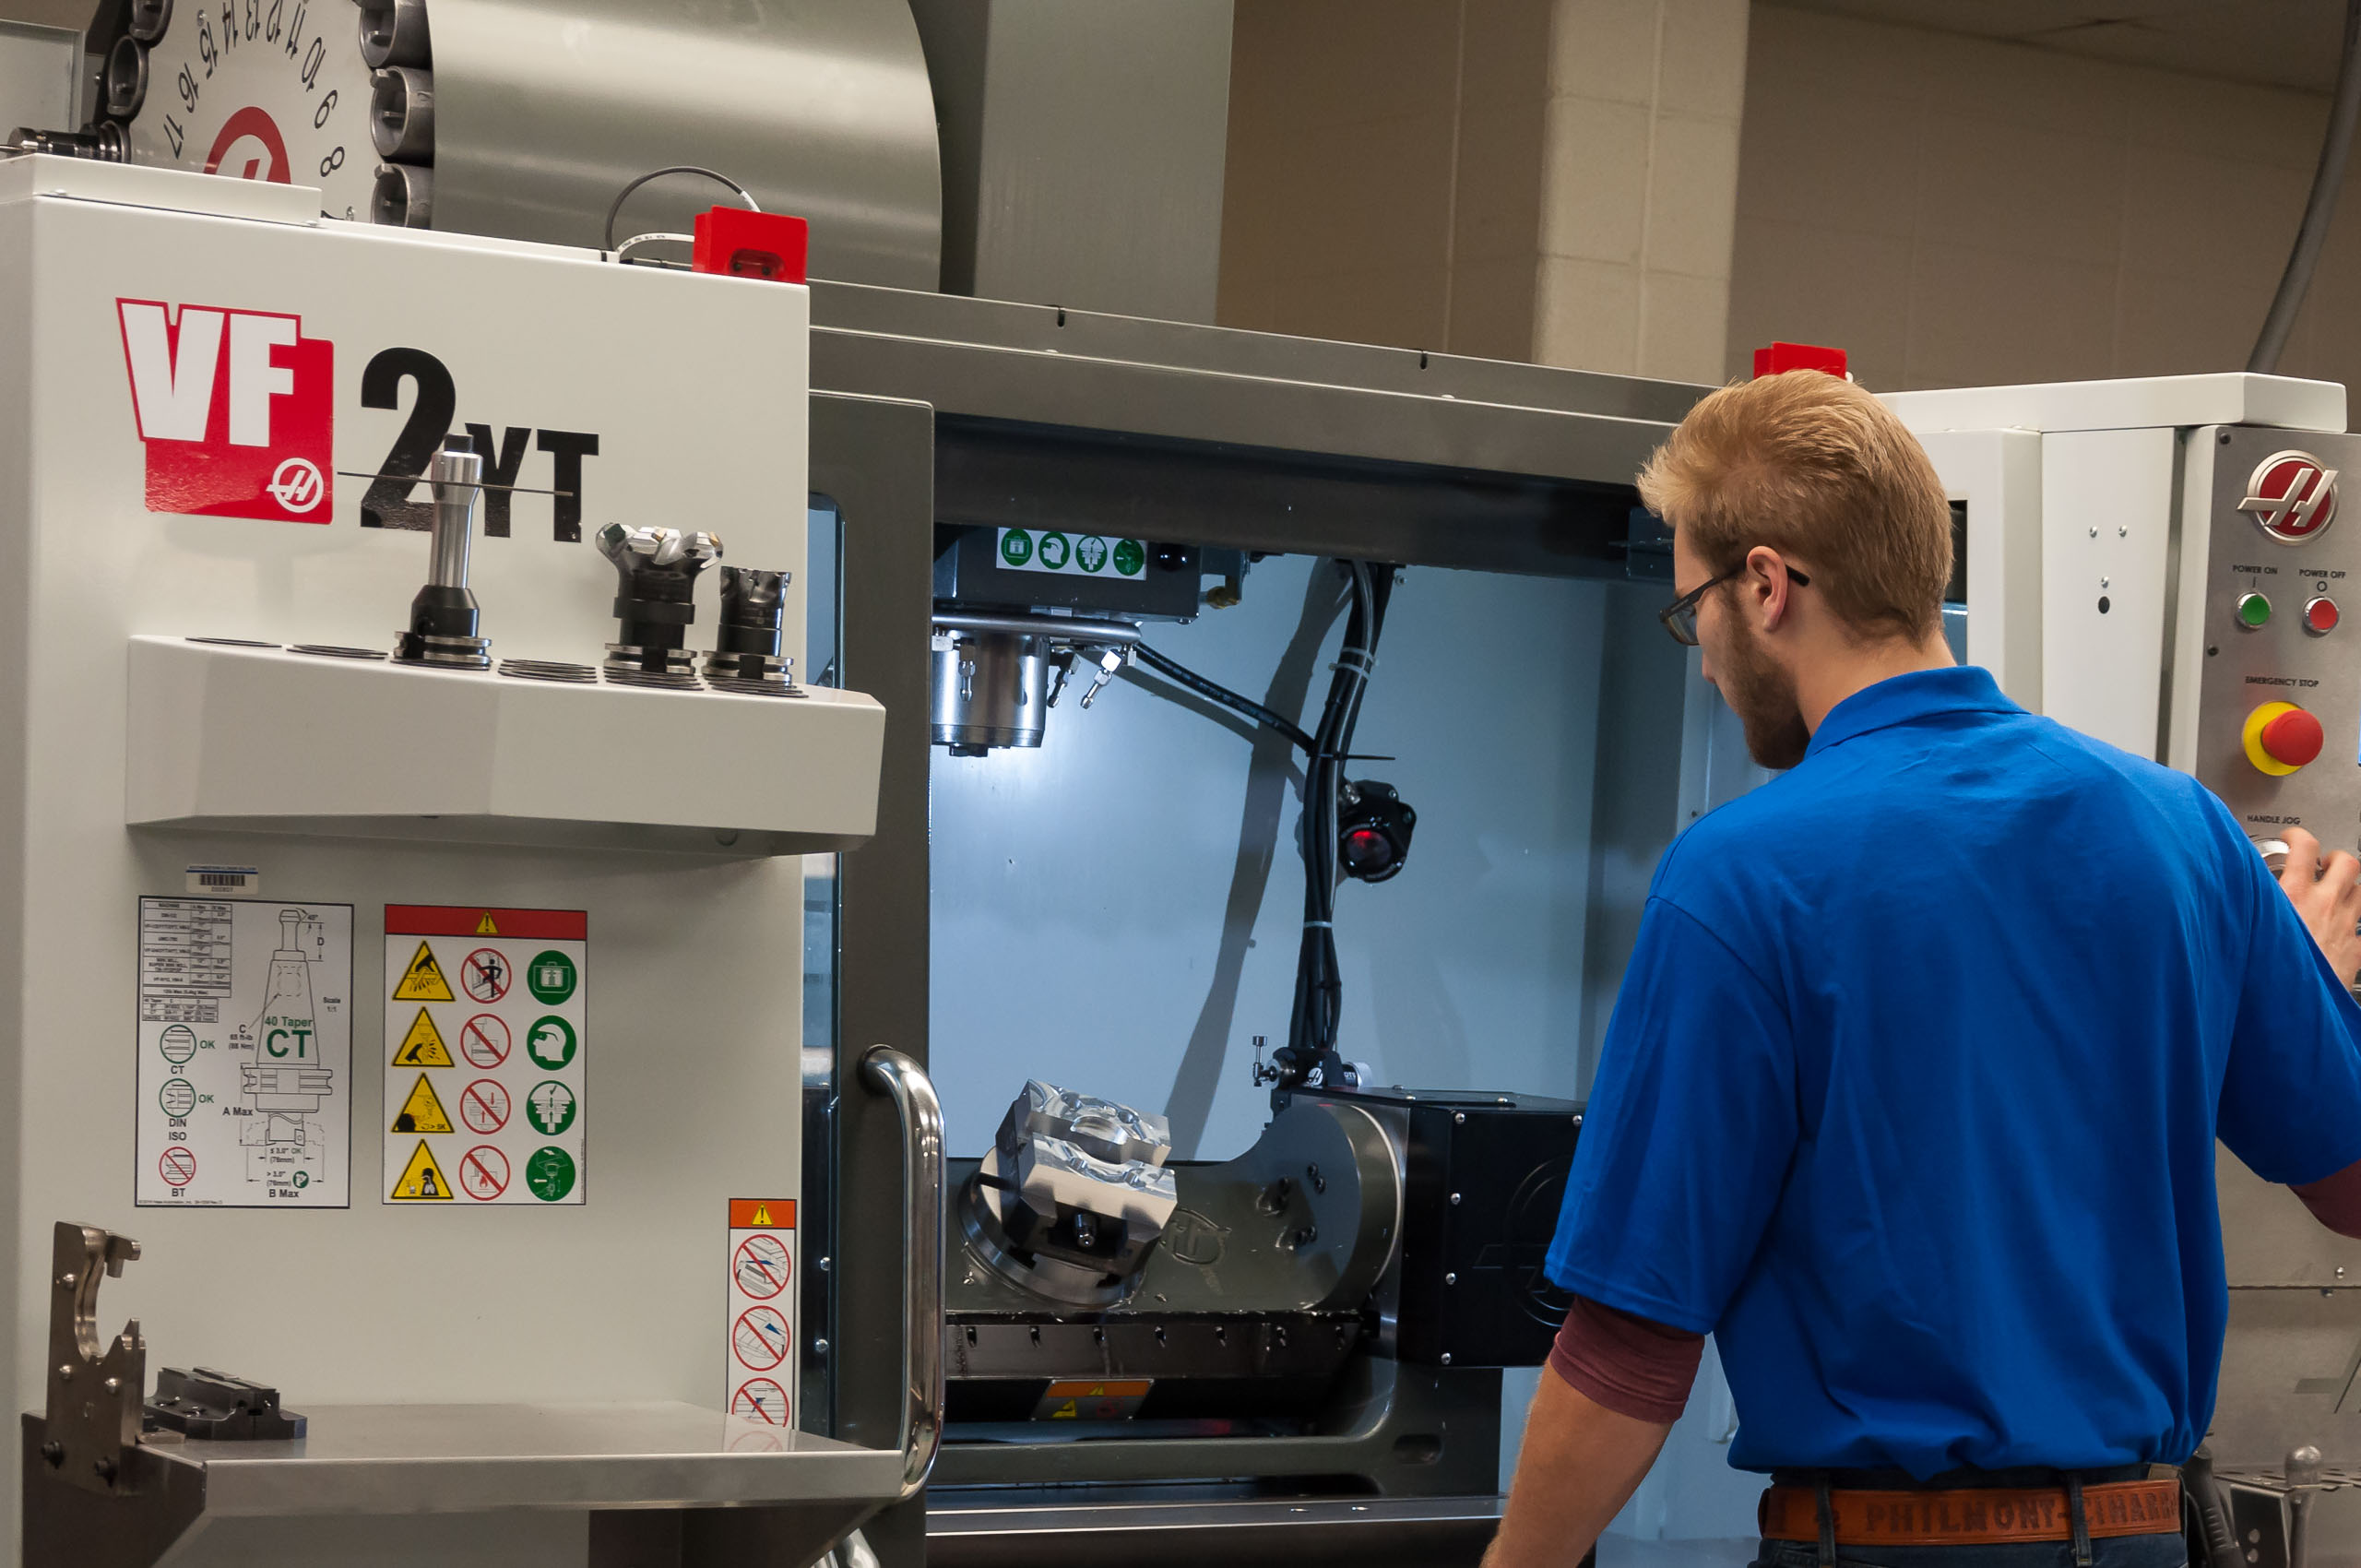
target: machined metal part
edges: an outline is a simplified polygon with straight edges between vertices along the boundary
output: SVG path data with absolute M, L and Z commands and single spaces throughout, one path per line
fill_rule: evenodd
M 657 527 L 630 528 L 611 523 L 596 534 L 597 547 L 616 567 L 620 583 L 612 609 L 620 623 L 618 641 L 609 644 L 605 668 L 611 673 L 694 676 L 694 659 L 684 647 L 688 626 L 694 621 L 694 593 L 697 577 L 722 556 L 722 543 L 715 534 Z
M 599 674 L 594 667 L 566 662 L 516 659 L 503 659 L 496 672 L 506 677 L 580 684 L 597 683 Z
M 421 66 L 391 65 L 375 70 L 372 77 L 370 126 L 373 145 L 380 159 L 401 163 L 431 163 L 434 148 L 434 86 L 432 73 Z
M 100 121 L 92 130 L 78 132 L 50 130 L 26 126 L 13 128 L 0 148 L 19 152 L 119 162 L 124 160 L 124 145 L 121 126 L 111 121 Z
M 1164 1117 L 1029 1079 L 1012 1104 L 985 1160 L 961 1185 L 961 1221 L 972 1253 L 1013 1282 L 1047 1300 L 1085 1306 L 1109 1305 L 1128 1293 L 1178 1202 L 1173 1172 L 1164 1167 L 1171 1144 Z
M 489 640 L 479 635 L 480 610 L 469 585 L 469 565 L 476 505 L 481 494 L 483 461 L 467 436 L 452 436 L 435 455 L 429 473 L 433 498 L 429 580 L 413 600 L 409 626 L 397 640 L 394 657 L 402 661 L 468 670 L 490 669 Z
M 1048 713 L 1063 688 L 1065 672 L 1077 654 L 1092 654 L 1098 671 L 1080 705 L 1086 708 L 1141 639 L 1141 629 L 1133 623 L 1075 616 L 1031 615 L 940 609 L 934 613 L 932 724 L 933 743 L 949 747 L 953 755 L 972 756 L 1001 747 L 1038 747 L 1042 742 Z
M 904 1310 L 904 1475 L 897 1501 L 908 1501 L 924 1488 L 940 1443 L 943 1421 L 944 1381 L 943 1355 L 943 1279 L 935 1239 L 943 1235 L 945 1221 L 945 1165 L 940 1102 L 924 1070 L 908 1056 L 883 1045 L 872 1047 L 861 1060 L 860 1076 L 865 1086 L 893 1099 L 903 1128 L 904 1244 L 910 1263 Z
M 791 687 L 793 659 L 782 654 L 785 588 L 792 580 L 789 573 L 726 565 L 721 568 L 721 605 L 715 649 L 706 657 L 705 672 L 709 680 Z
M 361 0 L 359 6 L 360 50 L 362 62 L 373 70 L 392 66 L 425 66 L 431 60 L 430 35 L 425 0 Z
M 2319 1449 L 2308 1443 L 2290 1451 L 2276 1467 L 2223 1468 L 2214 1477 L 2228 1505 L 2234 1548 L 2245 1568 L 2305 1568 L 2315 1549 L 2337 1560 L 2350 1556 L 2361 1530 L 2361 1471 L 2325 1464 Z
M 303 1438 L 306 1431 L 306 1417 L 281 1409 L 278 1389 L 208 1368 L 184 1369 L 168 1367 L 160 1372 L 155 1397 L 146 1403 L 145 1419 L 155 1427 L 186 1436 L 216 1441 L 263 1441 Z
M 371 220 L 381 225 L 423 229 L 433 228 L 433 172 L 430 167 L 415 164 L 391 163 L 379 166 L 371 198 Z
M 98 1329 L 97 1301 L 101 1277 L 120 1277 L 125 1265 L 140 1257 L 139 1242 L 97 1227 L 60 1221 L 54 1227 L 51 1279 L 46 1417 L 37 1452 L 54 1478 L 88 1492 L 111 1493 L 128 1483 L 124 1472 L 125 1452 L 138 1443 L 145 1381 L 145 1342 L 136 1319 L 129 1320 L 120 1334 L 103 1341 Z
M 149 73 L 148 47 L 134 35 L 120 39 L 108 54 L 103 77 L 104 104 L 106 114 L 114 120 L 127 122 L 135 118 L 146 101 Z

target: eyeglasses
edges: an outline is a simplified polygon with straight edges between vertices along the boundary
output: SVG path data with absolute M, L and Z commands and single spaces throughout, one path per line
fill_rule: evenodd
M 1742 562 L 1738 566 L 1701 585 L 1658 612 L 1659 621 L 1678 644 L 1691 647 L 1699 646 L 1697 624 L 1697 609 L 1704 595 L 1713 588 L 1744 575 L 1749 567 Z M 1810 577 L 1788 565 L 1785 570 L 1788 581 L 1797 586 L 1809 587 Z

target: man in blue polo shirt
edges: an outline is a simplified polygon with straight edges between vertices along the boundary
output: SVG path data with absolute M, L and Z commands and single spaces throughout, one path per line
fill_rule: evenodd
M 1533 1408 L 1508 1511 L 1488 1562 L 1501 1568 L 1576 1562 L 1643 1478 L 1685 1400 L 1704 1333 L 1714 1333 L 1741 1421 L 1730 1462 L 1773 1477 L 1763 1506 L 1764 1567 L 2175 1568 L 2184 1561 L 2177 1482 L 2148 1472 L 2187 1459 L 2210 1420 L 2227 1303 L 2213 1170 L 2216 1136 L 2265 1179 L 2296 1185 L 2327 1223 L 2361 1235 L 2361 1016 L 2343 983 L 2361 968 L 2361 862 L 2296 834 L 2280 887 L 2227 810 L 2193 780 L 2023 712 L 1979 669 L 1955 667 L 1940 632 L 1952 537 L 1945 494 L 1923 451 L 1884 406 L 1841 378 L 1799 371 L 1724 389 L 1701 402 L 1641 477 L 1643 497 L 1674 529 L 1677 600 L 1663 615 L 1743 720 L 1756 760 L 1786 773 L 1693 826 L 1660 863 L 1606 1043 L 1548 1272 L 1577 1297 Z

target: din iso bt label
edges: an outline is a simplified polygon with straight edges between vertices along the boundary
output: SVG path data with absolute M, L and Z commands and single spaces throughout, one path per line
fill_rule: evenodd
M 462 1207 L 482 1204 L 577 1205 L 585 1201 L 587 915 L 581 911 L 394 905 L 386 907 L 383 1202 L 390 1206 Z
M 144 897 L 139 900 L 135 1201 L 138 1206 L 347 1207 L 351 1142 L 352 909 L 348 905 L 211 898 Z

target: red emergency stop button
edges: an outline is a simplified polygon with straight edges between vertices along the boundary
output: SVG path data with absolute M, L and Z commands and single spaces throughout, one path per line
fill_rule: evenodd
M 2298 707 L 2283 701 L 2262 704 L 2249 714 L 2243 728 L 2244 749 L 2249 761 L 2261 772 L 2275 776 L 2288 776 L 2317 758 L 2324 747 L 2324 732 L 2317 717 Z
M 2304 624 L 2306 631 L 2314 636 L 2325 636 L 2336 629 L 2341 618 L 2339 608 L 2333 600 L 2326 596 L 2319 596 L 2310 600 L 2306 606 L 2304 613 Z

